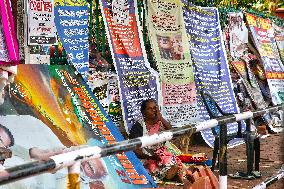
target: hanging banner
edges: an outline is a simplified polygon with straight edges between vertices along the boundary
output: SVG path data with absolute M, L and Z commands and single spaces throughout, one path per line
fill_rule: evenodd
M 261 57 L 264 67 L 265 72 L 269 87 L 272 99 L 273 104 L 280 104 L 284 102 L 284 66 L 281 61 L 276 42 L 274 38 L 274 33 L 271 27 L 270 20 L 257 17 L 251 14 L 246 14 L 246 16 L 250 31 L 251 31 L 255 45 Z
M 136 16 L 138 14 L 136 11 L 137 6 L 136 1 L 130 0 L 113 0 L 112 2 L 105 0 L 101 0 L 101 8 L 103 17 L 106 27 L 109 41 L 116 70 L 118 76 L 121 101 L 125 124 L 126 131 L 129 132 L 134 122 L 141 117 L 140 106 L 142 101 L 146 99 L 158 99 L 157 75 L 149 65 L 144 47 L 141 31 L 138 27 Z
M 257 108 L 262 109 L 266 108 L 267 106 L 266 102 L 265 102 L 258 84 L 257 80 L 255 76 L 251 70 L 250 65 L 252 55 L 248 51 L 248 30 L 243 20 L 243 12 L 231 12 L 228 14 L 229 18 L 228 23 L 229 41 L 230 53 L 232 60 L 230 63 L 242 79 L 244 85 L 250 97 L 254 104 Z
M 0 116 L 0 124 L 9 130 L 14 139 L 14 145 L 11 144 L 12 158 L 7 159 L 3 166 L 10 167 L 32 160 L 30 158 L 36 156 L 39 150 L 35 148 L 46 149 L 50 149 L 67 147 L 87 144 L 93 146 L 100 146 L 113 143 L 124 140 L 118 129 L 114 125 L 105 112 L 99 102 L 88 88 L 81 76 L 75 73 L 75 69 L 71 66 L 23 65 L 18 65 L 18 73 L 13 84 L 11 84 L 10 93 L 5 100 L 4 104 L 0 106 L 0 113 L 7 116 Z M 149 175 L 133 152 L 126 152 L 98 159 L 90 160 L 81 164 L 81 188 L 104 188 L 108 189 L 127 188 L 149 188 L 155 185 L 152 179 Z M 15 183 L 22 183 L 21 187 L 12 187 L 19 189 L 29 188 L 66 189 L 68 176 L 67 171 L 64 169 L 54 174 L 47 174 L 40 176 L 33 177 L 27 182 L 24 180 Z M 29 76 L 33 77 L 32 81 Z
M 118 82 L 117 77 L 114 76 L 110 78 L 108 82 L 108 89 L 107 87 L 108 92 L 107 97 L 108 95 L 108 114 L 114 123 L 121 131 L 126 129 L 123 128 L 123 122 L 122 109 L 120 101 L 121 100 L 119 94 Z
M 37 45 L 31 45 L 27 48 L 29 48 L 29 62 L 26 62 L 26 64 L 45 64 L 49 65 L 50 63 L 50 50 L 49 46 Z
M 276 25 L 275 23 L 272 23 L 272 27 L 274 30 L 275 39 L 278 49 L 282 63 L 284 64 L 284 28 L 283 28 L 284 26 L 281 27 Z
M 243 20 L 243 13 L 241 12 L 235 13 L 237 12 L 232 12 L 228 14 L 229 18 L 228 29 L 229 34 L 230 52 L 231 57 L 235 60 L 240 60 L 238 59 L 245 55 L 248 54 L 248 30 Z
M 189 48 L 188 40 L 184 26 L 181 0 L 166 0 L 162 2 L 155 0 L 149 0 L 147 5 L 148 9 L 148 29 L 150 36 L 153 51 L 157 64 L 161 79 L 162 95 L 163 98 L 162 103 L 162 112 L 166 117 L 167 120 L 174 126 L 182 126 L 199 120 L 196 96 L 196 92 L 191 58 Z
M 248 74 L 251 71 L 249 67 L 245 62 L 241 61 L 232 61 L 231 63 L 238 74 L 242 80 L 243 83 L 246 89 L 248 94 L 256 107 L 256 108 L 260 109 L 264 109 L 268 106 L 264 100 L 260 89 L 258 85 L 256 80 L 249 79 Z
M 82 74 L 83 78 L 87 81 L 89 66 L 89 43 L 88 39 L 89 35 L 89 27 L 88 18 L 89 10 L 87 6 L 55 6 L 55 23 L 60 40 L 62 42 L 63 46 L 67 53 L 67 57 L 69 62 L 75 67 L 80 74 Z
M 5 37 L 3 32 L 3 28 L 0 20 L 0 65 L 2 64 L 1 62 L 8 62 L 10 61 L 7 49 Z
M 15 65 L 19 64 L 20 60 L 19 53 L 19 46 L 18 44 L 16 32 L 14 26 L 14 20 L 11 7 L 11 3 L 10 0 L 1 0 L 0 3 L 0 26 L 1 24 L 0 33 L 0 53 L 2 52 L 3 54 L 3 48 L 4 50 L 4 56 L 6 57 L 6 53 L 7 51 L 8 58 L 8 62 L 5 61 L 6 59 L 1 60 L 2 57 L 0 55 L 0 66 L 11 65 Z M 1 45 L 1 43 L 4 43 L 4 46 Z
M 202 90 L 210 93 L 224 112 L 229 113 L 238 113 L 238 109 L 233 91 L 232 83 L 226 58 L 218 15 L 218 10 L 215 8 L 203 8 L 191 5 L 187 6 L 184 6 L 183 10 L 186 30 L 190 40 L 191 46 L 190 48 L 192 57 L 195 76 L 195 81 L 197 85 L 197 89 L 200 91 Z M 200 96 L 198 96 L 198 106 L 202 119 L 207 120 L 210 118 Z M 201 132 L 204 139 L 208 145 L 212 147 L 214 142 L 214 137 L 210 129 Z M 228 133 L 233 133 L 237 131 L 237 123 L 233 123 L 228 125 Z M 229 146 L 237 145 L 243 141 L 239 139 L 230 141 Z
M 54 20 L 54 11 L 53 0 L 40 0 L 42 1 L 34 0 L 28 0 L 28 32 L 28 45 L 48 45 L 55 44 L 57 40 L 56 39 Z

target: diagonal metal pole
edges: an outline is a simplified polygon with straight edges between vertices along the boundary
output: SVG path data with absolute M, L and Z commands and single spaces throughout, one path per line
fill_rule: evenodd
M 43 161 L 36 161 L 27 163 L 0 171 L 0 185 L 10 183 L 18 180 L 37 175 L 47 172 L 53 172 L 59 169 L 70 166 L 77 162 L 85 161 L 89 160 L 93 158 L 99 158 L 123 152 L 154 145 L 163 142 L 168 141 L 174 138 L 187 134 L 191 134 L 220 125 L 247 119 L 264 114 L 269 112 L 276 111 L 283 108 L 280 104 L 263 110 L 259 110 L 254 112 L 243 112 L 243 113 L 220 117 L 216 119 L 213 119 L 195 124 L 184 126 L 185 127 L 176 128 L 159 133 L 161 134 L 156 134 L 149 136 L 145 136 L 129 140 L 126 140 L 102 147 L 94 146 L 84 147 L 80 149 L 56 155 L 52 156 L 47 160 Z M 223 171 L 222 175 L 226 173 L 226 167 L 227 165 L 224 161 L 223 166 Z M 221 180 L 223 184 L 227 186 L 227 182 L 225 177 Z M 224 158 L 226 158 L 226 153 L 224 153 Z

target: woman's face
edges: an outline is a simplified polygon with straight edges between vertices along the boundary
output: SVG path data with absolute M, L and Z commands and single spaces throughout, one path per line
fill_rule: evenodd
M 147 119 L 153 119 L 157 118 L 158 112 L 159 111 L 158 107 L 156 103 L 152 101 L 151 101 L 146 104 L 146 108 L 143 114 L 143 116 Z

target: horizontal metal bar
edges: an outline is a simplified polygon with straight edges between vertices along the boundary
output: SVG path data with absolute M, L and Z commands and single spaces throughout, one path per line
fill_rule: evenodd
M 269 112 L 276 111 L 284 107 L 280 105 L 270 107 L 264 110 L 259 110 L 252 112 L 247 112 L 220 117 L 217 119 L 213 119 L 194 124 L 189 125 L 182 127 L 169 130 L 154 135 L 141 137 L 129 140 L 118 142 L 114 144 L 104 146 L 104 147 L 91 146 L 60 154 L 53 156 L 51 156 L 49 160 L 45 161 L 37 161 L 31 162 L 10 168 L 5 169 L 2 171 L 0 171 L 0 185 L 9 183 L 32 176 L 41 174 L 47 172 L 53 172 L 56 170 L 73 165 L 75 162 L 82 161 L 86 161 L 93 158 L 98 158 L 103 157 L 122 152 L 133 150 L 137 148 L 149 146 L 163 142 L 168 141 L 172 139 L 186 134 L 190 135 L 197 132 L 214 127 L 220 124 L 225 124 L 246 119 L 268 113 Z

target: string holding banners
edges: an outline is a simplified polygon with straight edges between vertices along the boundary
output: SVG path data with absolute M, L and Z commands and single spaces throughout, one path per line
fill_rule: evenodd
M 151 68 L 147 59 L 146 52 L 144 48 L 141 30 L 138 27 L 136 15 L 138 15 L 137 10 L 137 2 L 133 0 L 112 1 L 102 0 L 101 3 L 101 8 L 104 21 L 106 26 L 109 43 L 110 45 L 116 71 L 118 78 L 118 83 L 121 101 L 122 111 L 125 129 L 128 134 L 134 123 L 142 117 L 140 110 L 141 102 L 146 99 L 154 99 L 158 101 L 158 84 L 157 73 Z M 151 179 L 149 184 L 152 184 Z
M 223 44 L 220 24 L 218 16 L 218 10 L 215 8 L 204 8 L 191 5 L 183 6 L 183 12 L 187 33 L 189 37 L 191 56 L 192 54 L 193 65 L 197 89 L 209 92 L 213 97 L 224 112 L 231 113 L 237 113 L 239 112 L 233 90 L 230 74 Z M 210 118 L 200 96 L 198 94 L 197 99 L 201 118 L 205 120 L 211 119 Z M 215 138 L 210 129 L 202 131 L 203 138 L 209 146 L 213 147 Z M 236 123 L 228 124 L 228 133 L 232 133 L 237 132 L 238 128 Z M 237 145 L 243 142 L 241 139 L 237 139 L 230 141 L 229 146 Z M 245 127 L 244 122 L 241 127 Z
M 185 125 L 199 120 L 197 103 L 196 98 L 196 92 L 191 59 L 188 42 L 184 25 L 182 10 L 182 5 L 179 0 L 173 1 L 169 0 L 163 1 L 151 0 L 147 2 L 148 12 L 147 16 L 149 32 L 153 51 L 157 64 L 161 79 L 162 101 L 162 112 L 168 121 L 170 121 L 172 125 L 177 127 Z
M 67 56 L 69 63 L 73 64 L 79 73 L 82 74 L 83 78 L 87 81 L 89 68 L 89 40 L 88 42 L 89 31 L 88 18 L 89 10 L 87 6 L 55 6 L 55 22 L 58 33 L 63 46 L 67 53 Z
M 252 14 L 247 13 L 246 16 L 250 31 L 251 31 L 254 42 L 261 57 L 263 64 L 270 92 L 272 99 L 272 104 L 280 104 L 284 102 L 284 66 L 281 61 L 274 35 L 274 32 L 271 26 L 270 20 L 258 17 Z
M 54 11 L 53 0 L 29 0 L 28 3 L 28 45 L 51 45 L 56 43 L 57 42 L 55 29 L 54 20 Z

